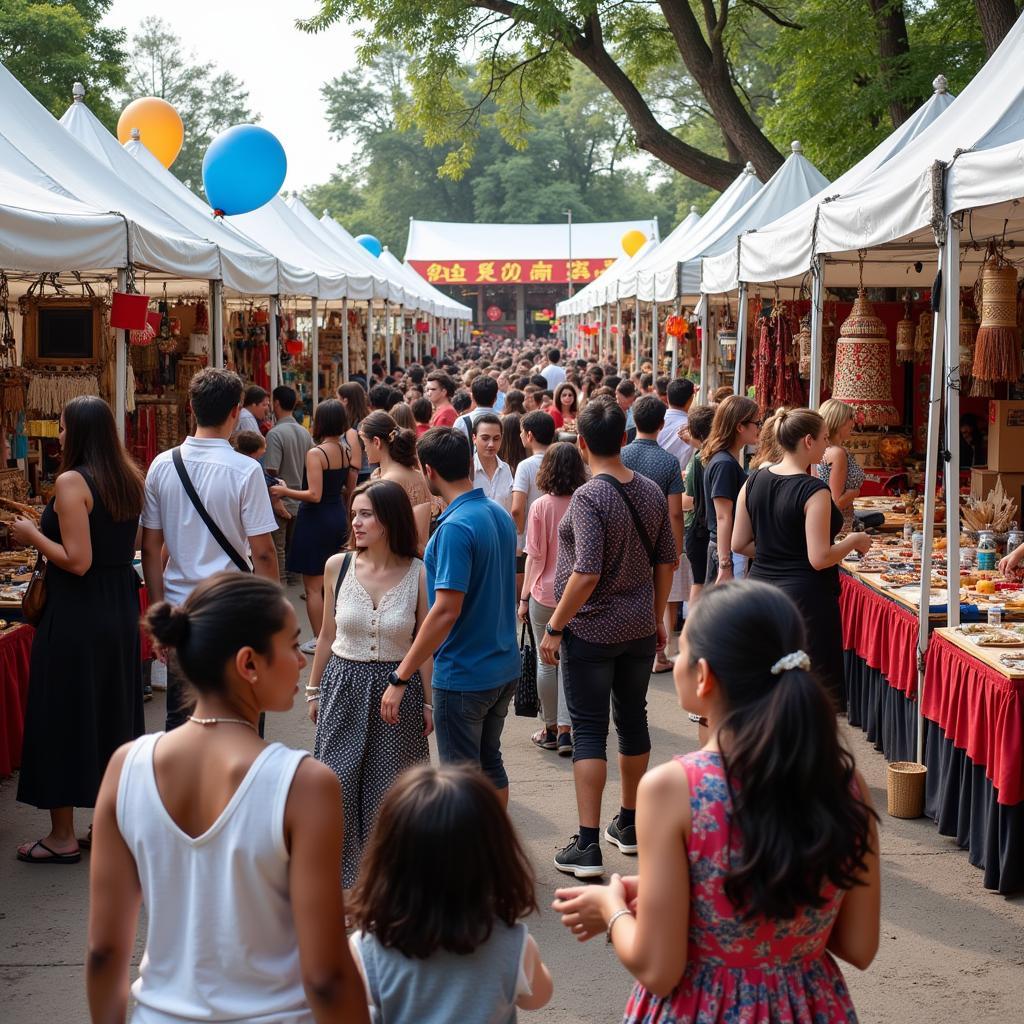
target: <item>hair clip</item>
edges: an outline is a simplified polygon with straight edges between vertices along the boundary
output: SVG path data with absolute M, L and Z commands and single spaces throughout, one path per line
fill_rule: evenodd
M 808 672 L 811 667 L 811 662 L 809 657 L 803 650 L 799 650 L 781 657 L 771 668 L 772 675 L 779 675 L 786 671 L 798 668 Z

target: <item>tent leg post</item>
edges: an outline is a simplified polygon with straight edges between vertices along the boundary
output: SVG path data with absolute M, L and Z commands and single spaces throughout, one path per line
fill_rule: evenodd
M 709 328 L 710 320 L 707 298 L 701 304 L 700 324 L 701 334 L 700 383 L 701 403 L 710 404 L 712 393 L 710 385 L 710 345 Z
M 224 368 L 223 315 L 223 288 L 222 281 L 210 281 L 209 292 L 209 301 L 210 305 L 209 318 L 213 363 L 216 368 Z
M 270 383 L 272 392 L 280 383 L 280 370 L 279 341 L 277 327 L 278 296 L 270 296 L 268 306 L 268 342 L 270 365 Z
M 616 305 L 616 344 L 615 348 L 616 352 L 616 368 L 619 375 L 623 375 L 623 352 L 622 329 L 622 313 L 621 302 L 617 300 Z
M 747 288 L 745 283 L 741 282 L 739 287 L 737 303 L 737 329 L 734 380 L 734 392 L 739 395 L 745 395 L 746 391 L 747 337 L 748 322 L 747 313 Z
M 808 405 L 812 409 L 817 410 L 821 403 L 822 377 L 823 302 L 824 287 L 823 282 L 823 270 L 819 257 L 814 257 L 811 269 L 812 281 L 811 304 L 811 363 Z
M 946 229 L 943 281 L 946 375 L 945 373 L 946 411 L 945 420 L 948 458 L 945 464 L 945 484 L 947 519 L 947 564 L 954 575 L 947 577 L 947 626 L 960 625 L 959 604 L 959 484 L 960 472 L 959 441 L 960 397 L 959 357 L 960 239 L 960 219 L 954 215 L 947 218 Z
M 372 300 L 368 300 L 367 305 L 366 338 L 366 363 L 365 374 L 367 393 L 371 386 L 371 373 L 373 361 L 374 344 L 373 343 L 373 328 L 374 330 Z
M 115 373 L 116 377 L 115 392 L 115 419 L 118 437 L 124 444 L 126 425 L 126 400 L 128 363 L 127 358 L 127 331 L 118 328 L 115 332 Z M 124 293 L 127 289 L 127 269 L 118 269 L 117 274 L 117 291 Z
M 656 380 L 659 375 L 659 334 L 658 311 L 658 304 L 656 301 L 652 303 L 652 373 Z
M 311 301 L 311 410 L 315 412 L 319 399 L 319 324 L 318 301 L 315 296 Z

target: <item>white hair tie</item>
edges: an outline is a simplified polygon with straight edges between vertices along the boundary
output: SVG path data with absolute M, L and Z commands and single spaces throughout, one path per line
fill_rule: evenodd
M 781 657 L 771 668 L 772 675 L 779 675 L 786 671 L 798 668 L 808 672 L 811 667 L 811 662 L 809 656 L 801 649 Z

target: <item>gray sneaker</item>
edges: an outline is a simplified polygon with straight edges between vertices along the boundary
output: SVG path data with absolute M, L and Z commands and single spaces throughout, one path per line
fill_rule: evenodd
M 584 879 L 602 877 L 604 873 L 603 861 L 599 844 L 593 843 L 582 849 L 578 846 L 578 835 L 573 835 L 569 844 L 555 855 L 554 862 L 557 869 L 565 873 L 574 875 L 578 879 Z

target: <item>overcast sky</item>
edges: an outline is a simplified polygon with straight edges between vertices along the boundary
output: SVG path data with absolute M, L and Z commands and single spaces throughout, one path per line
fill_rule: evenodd
M 198 57 L 234 74 L 248 87 L 251 108 L 261 114 L 261 124 L 277 136 L 287 152 L 288 172 L 284 188 L 298 190 L 327 180 L 336 165 L 345 161 L 347 146 L 329 138 L 319 89 L 326 80 L 355 65 L 354 40 L 349 26 L 339 25 L 319 35 L 307 35 L 294 28 L 294 18 L 312 14 L 317 0 L 178 0 L 115 0 L 105 23 L 125 28 L 130 38 L 144 17 L 160 16 Z

